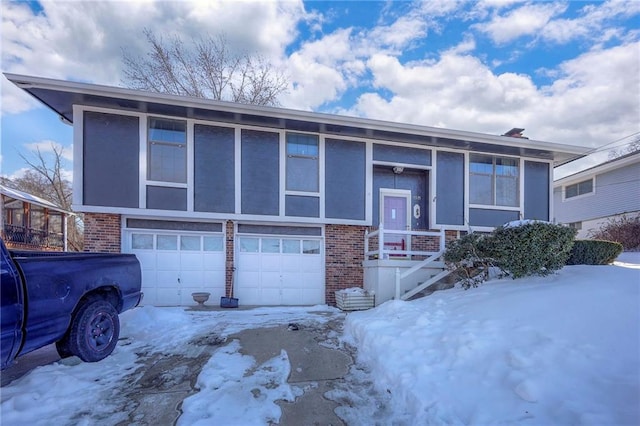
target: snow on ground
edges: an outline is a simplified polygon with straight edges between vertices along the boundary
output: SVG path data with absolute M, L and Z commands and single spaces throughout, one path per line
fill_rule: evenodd
M 323 306 L 261 308 L 247 310 L 200 311 L 171 308 L 141 307 L 121 314 L 121 331 L 119 343 L 112 355 L 98 363 L 83 363 L 74 357 L 49 365 L 36 368 L 32 372 L 1 389 L 0 421 L 1 425 L 95 425 L 110 425 L 128 421 L 128 413 L 122 410 L 127 404 L 124 395 L 129 382 L 128 378 L 139 366 L 136 362 L 152 353 L 160 353 L 165 357 L 176 354 L 193 358 L 200 348 L 192 343 L 206 336 L 225 337 L 249 328 L 277 326 L 294 322 L 302 325 L 311 323 L 322 324 L 337 316 L 344 316 L 338 309 Z M 178 420 L 178 425 L 212 424 L 265 425 L 280 418 L 280 409 L 273 401 L 280 399 L 292 401 L 302 391 L 287 384 L 290 366 L 285 352 L 257 367 L 253 358 L 240 353 L 237 340 L 218 348 L 199 375 L 197 385 L 202 391 L 184 400 L 182 417 Z M 262 394 L 258 399 L 252 394 L 257 388 Z
M 411 424 L 557 424 L 640 425 L 640 257 L 637 253 L 626 253 L 615 266 L 570 266 L 549 277 L 494 280 L 467 291 L 458 288 L 440 292 L 413 302 L 390 301 L 373 310 L 349 314 L 344 331 L 357 347 L 359 360 L 371 366 L 377 389 L 390 392 L 393 415 Z
M 640 253 L 624 253 L 613 266 L 570 266 L 549 277 L 495 280 L 470 290 L 455 289 L 437 292 L 426 298 L 411 302 L 391 301 L 369 311 L 348 313 L 343 340 L 358 347 L 358 361 L 343 386 L 326 396 L 345 403 L 335 411 L 350 425 L 495 424 L 578 424 L 605 425 L 640 424 Z M 226 336 L 248 328 L 328 321 L 344 314 L 325 306 L 298 308 L 262 308 L 250 310 L 189 311 L 179 308 L 140 308 L 121 314 L 121 340 L 113 355 L 97 364 L 86 364 L 72 358 L 36 369 L 1 389 L 0 419 L 3 425 L 23 424 L 38 425 L 99 424 L 110 425 L 127 420 L 124 386 L 143 355 L 155 352 L 193 356 L 193 341 L 208 335 Z M 216 424 L 265 425 L 279 420 L 280 410 L 275 400 L 292 400 L 302 391 L 286 382 L 290 369 L 286 351 L 259 366 L 253 358 L 241 354 L 238 341 L 217 348 L 198 376 L 199 392 L 185 399 L 179 425 Z M 376 397 L 368 388 L 371 379 L 378 392 Z

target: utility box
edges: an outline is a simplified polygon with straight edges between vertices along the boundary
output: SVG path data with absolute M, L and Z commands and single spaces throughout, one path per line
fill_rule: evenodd
M 338 308 L 344 311 L 366 310 L 374 307 L 375 303 L 375 294 L 361 288 L 350 288 L 348 289 L 340 290 L 335 292 L 336 304 Z

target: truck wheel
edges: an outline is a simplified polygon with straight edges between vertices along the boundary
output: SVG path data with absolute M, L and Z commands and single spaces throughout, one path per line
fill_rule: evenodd
M 110 355 L 117 343 L 119 335 L 119 320 L 118 313 L 112 304 L 102 299 L 89 299 L 76 313 L 71 324 L 68 335 L 57 345 L 59 353 L 62 348 L 62 353 L 67 353 L 78 356 L 82 360 L 86 362 L 94 362 L 99 361 Z

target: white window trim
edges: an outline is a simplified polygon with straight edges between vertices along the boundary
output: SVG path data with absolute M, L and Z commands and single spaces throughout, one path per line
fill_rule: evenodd
M 562 200 L 563 202 L 586 198 L 595 195 L 596 191 L 596 176 L 593 177 L 576 181 L 566 184 L 562 186 Z M 566 197 L 566 191 L 567 187 L 573 186 L 588 181 L 592 181 L 592 191 L 588 193 L 577 195 L 573 197 Z
M 493 182 L 493 191 L 494 199 L 496 198 L 495 159 L 500 158 L 504 158 L 518 160 L 518 200 L 519 206 L 509 206 L 493 204 L 489 205 L 485 204 L 476 204 L 470 203 L 469 208 L 478 208 L 511 211 L 521 211 L 521 216 L 523 215 L 524 193 L 524 162 L 523 158 L 506 155 L 476 152 L 469 152 L 466 156 L 467 159 L 466 170 L 468 174 L 467 179 L 466 191 L 470 194 L 471 174 L 470 168 L 471 162 L 471 154 L 490 155 L 494 160 L 494 166 L 492 184 Z

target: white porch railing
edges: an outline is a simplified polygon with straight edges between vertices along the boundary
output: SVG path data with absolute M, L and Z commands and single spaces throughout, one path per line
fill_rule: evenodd
M 423 256 L 430 257 L 438 253 L 442 254 L 445 249 L 445 231 L 443 227 L 438 232 L 428 231 L 385 230 L 382 223 L 377 230 L 370 232 L 367 230 L 365 233 L 365 260 L 369 260 L 374 258 L 383 259 L 387 259 L 391 256 L 395 257 L 408 256 Z M 411 240 L 413 236 L 439 237 L 439 247 L 438 251 L 422 251 L 385 248 L 384 244 L 385 240 L 385 235 L 406 235 L 409 242 L 406 246 L 411 247 Z M 370 239 L 378 236 L 377 247 L 371 250 Z
M 403 272 L 400 272 L 400 268 L 396 268 L 395 273 L 395 300 L 406 300 L 425 289 L 425 288 L 447 276 L 450 272 L 445 269 L 403 294 L 401 294 L 401 284 L 403 280 L 409 279 L 417 273 L 426 268 L 433 268 L 433 264 L 441 258 L 445 250 L 445 231 L 443 227 L 438 232 L 428 231 L 415 231 L 385 230 L 382 223 L 376 231 L 369 232 L 365 232 L 365 260 L 380 259 L 389 259 L 391 258 L 400 260 L 404 257 L 410 258 L 413 256 L 425 256 L 425 259 L 417 262 Z M 439 242 L 437 251 L 428 251 L 410 250 L 390 248 L 385 248 L 385 236 L 389 235 L 398 235 L 405 236 L 408 242 L 405 246 L 412 247 L 411 241 L 412 237 L 437 237 Z M 370 239 L 377 237 L 377 243 L 372 248 Z

